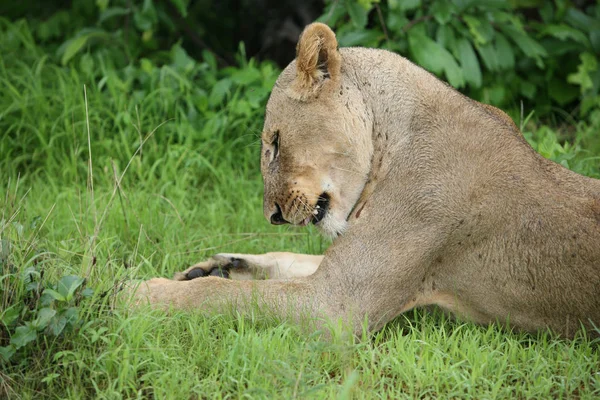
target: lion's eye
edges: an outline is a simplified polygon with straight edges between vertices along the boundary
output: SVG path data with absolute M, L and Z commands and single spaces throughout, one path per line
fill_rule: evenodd
M 279 153 L 279 139 L 280 141 L 279 135 L 279 131 L 277 131 L 273 137 L 272 141 L 273 151 L 273 159 L 277 158 L 277 157 Z

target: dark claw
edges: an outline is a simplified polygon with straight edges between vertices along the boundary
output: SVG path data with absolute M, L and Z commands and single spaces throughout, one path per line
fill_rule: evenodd
M 211 270 L 209 274 L 211 276 L 219 277 L 227 279 L 229 278 L 229 271 L 221 268 L 215 268 Z
M 195 268 L 187 273 L 186 275 L 186 279 L 189 280 L 195 279 L 196 278 L 205 277 L 209 274 L 207 272 L 200 268 Z

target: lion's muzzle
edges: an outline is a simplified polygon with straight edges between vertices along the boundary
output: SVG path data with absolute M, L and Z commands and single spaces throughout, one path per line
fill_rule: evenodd
M 283 216 L 283 214 L 280 205 L 276 203 L 275 202 L 276 210 L 271 214 L 270 219 L 270 223 L 274 225 L 279 225 L 288 224 L 289 222 Z

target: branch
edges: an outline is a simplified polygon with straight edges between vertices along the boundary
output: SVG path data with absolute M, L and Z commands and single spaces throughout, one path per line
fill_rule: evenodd
M 409 30 L 415 25 L 421 22 L 429 20 L 434 17 L 431 15 L 427 15 L 423 16 L 411 21 L 402 28 L 402 32 L 405 33 Z

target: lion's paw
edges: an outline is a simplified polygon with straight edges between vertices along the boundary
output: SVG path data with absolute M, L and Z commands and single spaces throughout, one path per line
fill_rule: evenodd
M 224 267 L 216 267 L 206 272 L 203 268 L 198 267 L 188 271 L 185 275 L 185 280 L 190 280 L 203 277 L 212 276 L 224 278 L 229 278 L 229 270 Z
M 228 255 L 222 254 L 217 254 L 207 261 L 199 263 L 182 272 L 175 273 L 174 280 L 184 281 L 211 276 L 229 279 L 230 277 L 230 271 L 233 269 L 244 269 L 248 268 L 246 261 L 242 259 Z

